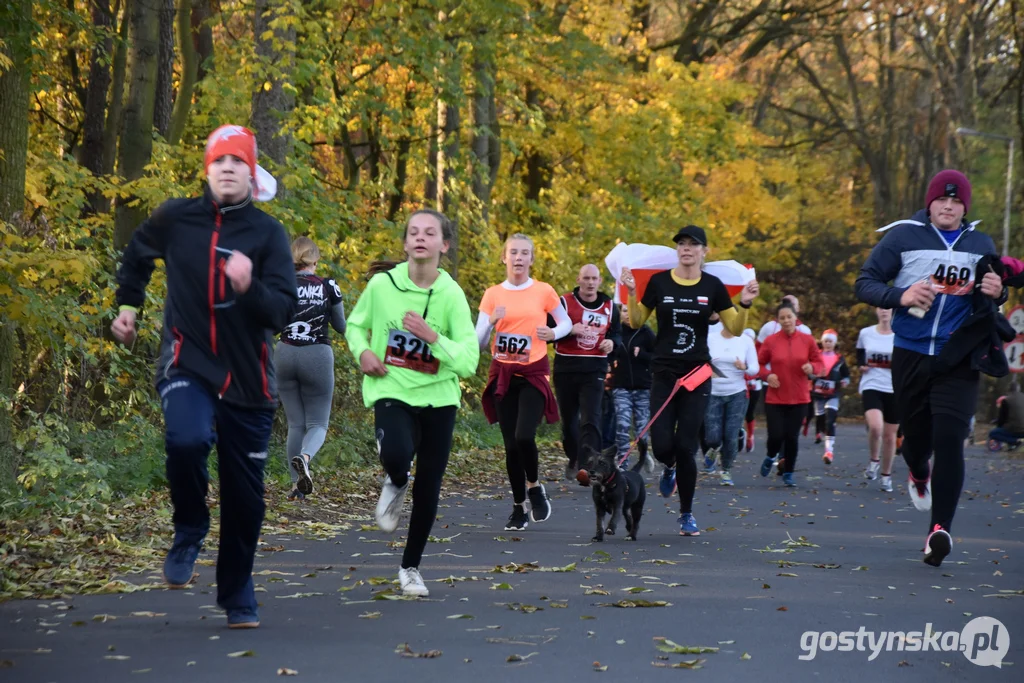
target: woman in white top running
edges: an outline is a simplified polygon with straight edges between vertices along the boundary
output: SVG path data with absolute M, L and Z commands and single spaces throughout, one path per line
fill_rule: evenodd
M 898 419 L 892 381 L 891 362 L 893 351 L 894 334 L 891 328 L 892 310 L 876 308 L 877 325 L 864 328 L 860 331 L 856 347 L 857 362 L 861 369 L 861 375 L 859 387 L 869 431 L 870 460 L 865 475 L 869 480 L 876 480 L 881 473 L 881 490 L 892 493 L 891 471 L 897 444 Z
M 721 456 L 721 483 L 725 486 L 733 486 L 731 467 L 738 452 L 739 444 L 736 436 L 740 431 L 746 412 L 748 399 L 745 375 L 759 373 L 759 365 L 753 341 L 745 335 L 735 336 L 723 324 L 719 323 L 709 328 L 708 345 L 712 365 L 719 376 L 713 376 L 711 391 L 705 414 L 705 437 L 708 447 L 704 458 L 705 474 L 714 474 L 716 457 Z

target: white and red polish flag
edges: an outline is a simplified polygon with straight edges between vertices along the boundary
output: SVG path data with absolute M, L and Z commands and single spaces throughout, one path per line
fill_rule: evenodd
M 655 245 L 618 243 L 606 257 L 605 264 L 616 283 L 614 300 L 618 303 L 624 302 L 628 295 L 627 289 L 620 281 L 622 268 L 629 267 L 632 271 L 636 284 L 636 292 L 638 300 L 642 298 L 650 278 L 656 273 L 674 268 L 679 263 L 676 249 L 667 246 Z M 733 260 L 706 262 L 703 267 L 704 271 L 719 278 L 725 285 L 730 297 L 737 295 L 747 283 L 755 279 L 755 269 Z

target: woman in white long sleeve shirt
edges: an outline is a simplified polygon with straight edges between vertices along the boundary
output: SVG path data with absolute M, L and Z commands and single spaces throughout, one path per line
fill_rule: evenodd
M 705 436 L 709 449 L 705 455 L 705 472 L 711 474 L 715 472 L 715 462 L 720 456 L 722 485 L 733 486 L 731 468 L 738 450 L 737 436 L 743 424 L 748 400 L 745 375 L 753 375 L 760 371 L 754 342 L 746 335 L 734 336 L 724 325 L 718 324 L 709 329 L 708 344 L 712 364 L 717 372 L 712 379 L 712 386 L 705 417 Z

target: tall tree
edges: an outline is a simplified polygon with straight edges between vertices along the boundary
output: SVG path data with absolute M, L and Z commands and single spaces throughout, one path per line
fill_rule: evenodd
M 0 217 L 0 222 L 7 223 L 23 210 L 25 193 L 26 165 L 28 144 L 29 104 L 31 69 L 31 43 L 34 30 L 31 0 L 17 0 L 0 4 L 0 107 Z M 12 396 L 15 337 L 13 322 L 6 317 L 0 306 L 0 396 L 7 398 Z M 12 414 L 4 407 L 0 405 L 0 484 L 12 481 L 17 469 Z
M 159 53 L 159 23 L 156 6 L 147 0 L 134 0 L 130 5 L 131 17 L 129 34 L 131 46 L 131 64 L 128 100 L 125 109 L 119 142 L 118 163 L 119 174 L 128 182 L 141 177 L 152 156 L 152 136 L 156 93 L 157 61 Z M 135 227 L 145 218 L 147 211 L 143 206 L 129 206 L 130 198 L 118 202 L 115 215 L 114 246 L 120 250 L 126 246 Z
M 192 18 L 196 2 L 192 0 L 179 0 L 176 22 L 181 55 L 181 78 L 168 131 L 164 137 L 172 145 L 177 144 L 186 126 L 191 109 L 193 93 L 197 79 L 199 66 L 199 54 L 193 36 Z
M 481 50 L 474 54 L 473 71 L 475 90 L 473 94 L 472 109 L 473 136 L 471 145 L 473 160 L 472 191 L 481 204 L 482 217 L 486 223 L 489 216 L 492 190 L 496 181 L 500 163 L 500 142 L 498 134 L 498 121 L 495 97 L 495 84 L 496 68 L 492 56 Z
M 107 95 L 111 80 L 110 63 L 113 52 L 113 28 L 116 11 L 112 12 L 109 0 L 92 0 L 92 20 L 98 39 L 91 50 L 83 129 L 83 142 L 80 153 L 80 163 L 96 177 L 104 173 L 103 157 L 104 151 L 104 125 L 107 106 Z M 88 196 L 86 208 L 87 213 L 98 213 L 105 210 L 106 203 L 101 193 L 93 192 Z
M 287 11 L 287 0 L 256 0 L 254 15 L 254 34 L 256 42 L 256 52 L 261 64 L 260 80 L 257 84 L 252 100 L 251 122 L 256 134 L 259 152 L 266 155 L 277 165 L 283 165 L 291 154 L 293 143 L 292 135 L 282 123 L 295 107 L 294 89 L 285 85 L 295 58 L 296 29 L 294 23 L 283 20 Z
M 154 126 L 161 135 L 166 138 L 170 127 L 174 97 L 173 88 L 173 81 L 175 54 L 175 0 L 156 0 L 158 4 L 159 30 L 159 48 L 157 62 L 157 75 L 154 108 Z M 187 7 L 190 0 L 180 0 Z

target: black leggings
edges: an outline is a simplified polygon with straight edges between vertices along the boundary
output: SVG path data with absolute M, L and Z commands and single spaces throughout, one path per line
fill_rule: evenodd
M 578 465 L 582 467 L 589 465 L 580 461 L 578 456 L 581 443 L 581 430 L 584 438 L 600 437 L 602 433 L 602 401 L 604 394 L 604 375 L 592 373 L 560 373 L 552 376 L 557 399 L 562 426 L 563 447 L 569 463 L 574 468 Z M 599 452 L 603 448 L 599 438 L 587 444 Z
M 650 429 L 651 444 L 655 458 L 665 466 L 677 468 L 677 483 L 681 513 L 691 513 L 697 477 L 697 469 L 694 456 L 699 443 L 699 432 L 702 425 L 711 388 L 711 381 L 709 378 L 693 392 L 681 388 Z M 670 394 L 677 380 L 681 375 L 662 371 L 654 374 L 650 395 L 652 416 L 660 409 Z
M 816 432 L 831 437 L 835 437 L 835 426 L 838 412 L 830 408 L 826 408 L 823 414 L 816 416 Z
M 778 456 L 781 450 L 784 460 L 784 471 L 791 474 L 794 470 L 798 452 L 800 430 L 807 413 L 807 404 L 800 404 L 786 405 L 765 403 L 768 433 L 767 448 L 767 456 L 771 458 Z
M 545 412 L 545 399 L 541 392 L 524 378 L 517 376 L 511 379 L 507 393 L 499 400 L 495 401 L 499 424 L 506 450 L 506 467 L 515 505 L 522 505 L 526 499 L 526 485 L 528 481 L 537 482 L 539 477 L 538 452 L 536 441 L 536 432 Z
M 748 394 L 749 396 L 745 419 L 747 423 L 754 421 L 755 417 L 755 411 L 759 399 L 764 391 L 760 390 L 748 390 Z
M 406 546 L 403 555 L 402 568 L 418 567 L 437 513 L 440 490 L 450 453 L 457 406 L 433 407 L 412 407 L 395 399 L 382 399 L 375 404 L 375 425 L 379 453 L 382 464 L 393 484 L 400 486 L 405 485 L 414 454 L 417 460 L 416 473 L 412 489 L 413 503 Z

